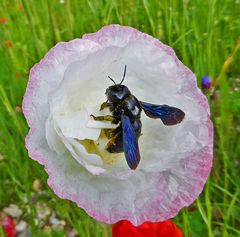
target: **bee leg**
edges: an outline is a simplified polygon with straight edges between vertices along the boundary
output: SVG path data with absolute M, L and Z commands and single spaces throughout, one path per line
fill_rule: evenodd
M 115 134 L 109 141 L 106 145 L 105 148 L 108 152 L 113 153 L 119 153 L 123 152 L 123 143 L 122 138 L 123 140 L 122 133 L 123 132 L 119 132 Z
M 122 130 L 121 126 L 116 127 L 118 128 L 112 129 L 104 129 L 104 133 L 107 138 L 110 139 L 112 138 L 118 133 Z
M 100 107 L 100 111 L 104 109 L 105 108 L 109 107 L 110 105 L 111 104 L 107 102 L 103 102 Z
M 114 131 L 113 133 L 114 129 L 104 129 L 104 133 L 107 138 L 110 139 L 114 136 Z
M 94 120 L 99 121 L 112 121 L 110 122 L 114 121 L 114 117 L 112 115 L 100 116 L 95 116 L 92 114 L 89 116 L 93 117 Z

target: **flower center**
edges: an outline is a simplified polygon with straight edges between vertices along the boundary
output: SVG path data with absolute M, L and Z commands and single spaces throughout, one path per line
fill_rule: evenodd
M 118 160 L 123 158 L 123 153 L 111 153 L 106 150 L 106 144 L 107 144 L 109 140 L 106 135 L 107 132 L 113 129 L 101 129 L 100 135 L 98 139 L 96 141 L 88 139 L 80 140 L 77 141 L 86 149 L 86 151 L 90 154 L 94 154 L 98 155 L 101 159 L 103 163 L 104 166 L 109 166 L 107 167 L 115 166 Z
M 99 111 L 100 106 L 86 106 L 76 109 L 75 107 L 71 108 L 71 100 L 67 100 L 63 98 L 62 100 L 58 102 L 56 106 L 52 107 L 46 126 L 46 137 L 50 148 L 59 154 L 63 154 L 63 149 L 68 150 L 75 159 L 82 164 L 86 163 L 86 164 L 100 167 L 104 169 L 109 169 L 118 167 L 119 161 L 124 161 L 123 157 L 124 157 L 123 153 L 110 153 L 105 149 L 106 145 L 109 141 L 109 137 L 108 134 L 117 126 L 108 121 L 95 121 L 91 115 L 102 116 L 110 115 L 110 111 L 106 109 Z M 55 131 L 50 131 L 50 128 L 55 128 Z M 50 107 L 52 105 L 50 100 Z

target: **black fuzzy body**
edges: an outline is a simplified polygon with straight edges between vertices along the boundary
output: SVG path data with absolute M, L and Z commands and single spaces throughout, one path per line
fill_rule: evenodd
M 106 146 L 106 149 L 111 153 L 116 153 L 123 152 L 123 137 L 121 120 L 122 114 L 126 115 L 130 119 L 132 127 L 138 139 L 141 133 L 142 125 L 140 119 L 142 109 L 140 103 L 135 96 L 132 95 L 130 91 L 126 86 L 117 84 L 109 87 L 106 91 L 106 95 L 108 100 L 108 106 L 113 117 L 114 118 L 112 122 L 119 125 L 112 133 L 113 136 Z

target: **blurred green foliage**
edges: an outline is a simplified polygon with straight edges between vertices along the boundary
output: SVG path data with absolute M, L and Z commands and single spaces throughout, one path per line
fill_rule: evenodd
M 33 236 L 65 236 L 67 230 L 44 232 L 42 224 L 36 223 L 36 202 L 45 203 L 55 211 L 59 217 L 67 221 L 69 228 L 75 228 L 80 236 L 110 236 L 110 226 L 106 226 L 95 221 L 73 203 L 65 200 L 60 200 L 47 186 L 47 176 L 42 166 L 28 158 L 24 143 L 24 139 L 28 130 L 26 122 L 21 112 L 19 112 L 28 79 L 28 74 L 31 67 L 42 58 L 47 51 L 59 41 L 67 41 L 81 36 L 85 33 L 96 31 L 104 25 L 115 23 L 132 26 L 157 38 L 174 48 L 179 58 L 196 73 L 200 86 L 201 77 L 208 74 L 213 80 L 214 87 L 208 95 L 215 131 L 214 163 L 211 175 L 200 198 L 189 208 L 183 209 L 174 220 L 187 236 L 201 237 L 206 236 L 240 236 L 240 179 L 239 175 L 240 159 L 240 57 L 239 49 L 240 45 L 240 0 L 234 0 L 150 0 L 64 0 L 0 0 L 0 18 L 6 18 L 6 24 L 0 23 L 0 153 L 4 158 L 0 163 L 0 209 L 12 203 L 19 205 L 24 212 L 24 218 L 29 224 Z M 35 179 L 40 179 L 43 185 L 40 193 L 34 191 L 32 185 Z

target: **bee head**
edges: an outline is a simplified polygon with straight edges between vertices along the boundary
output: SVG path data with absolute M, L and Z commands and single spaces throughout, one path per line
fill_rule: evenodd
M 105 93 L 109 102 L 113 103 L 117 103 L 119 102 L 131 94 L 131 93 L 127 87 L 123 85 L 122 84 L 122 83 L 124 80 L 126 73 L 126 66 L 125 64 L 123 76 L 121 81 L 118 85 L 109 75 L 108 78 L 115 84 L 107 88 L 106 93 Z
M 106 93 L 105 93 L 109 102 L 113 103 L 117 103 L 121 101 L 131 94 L 130 90 L 125 86 L 124 85 L 116 84 L 111 86 L 106 89 Z

